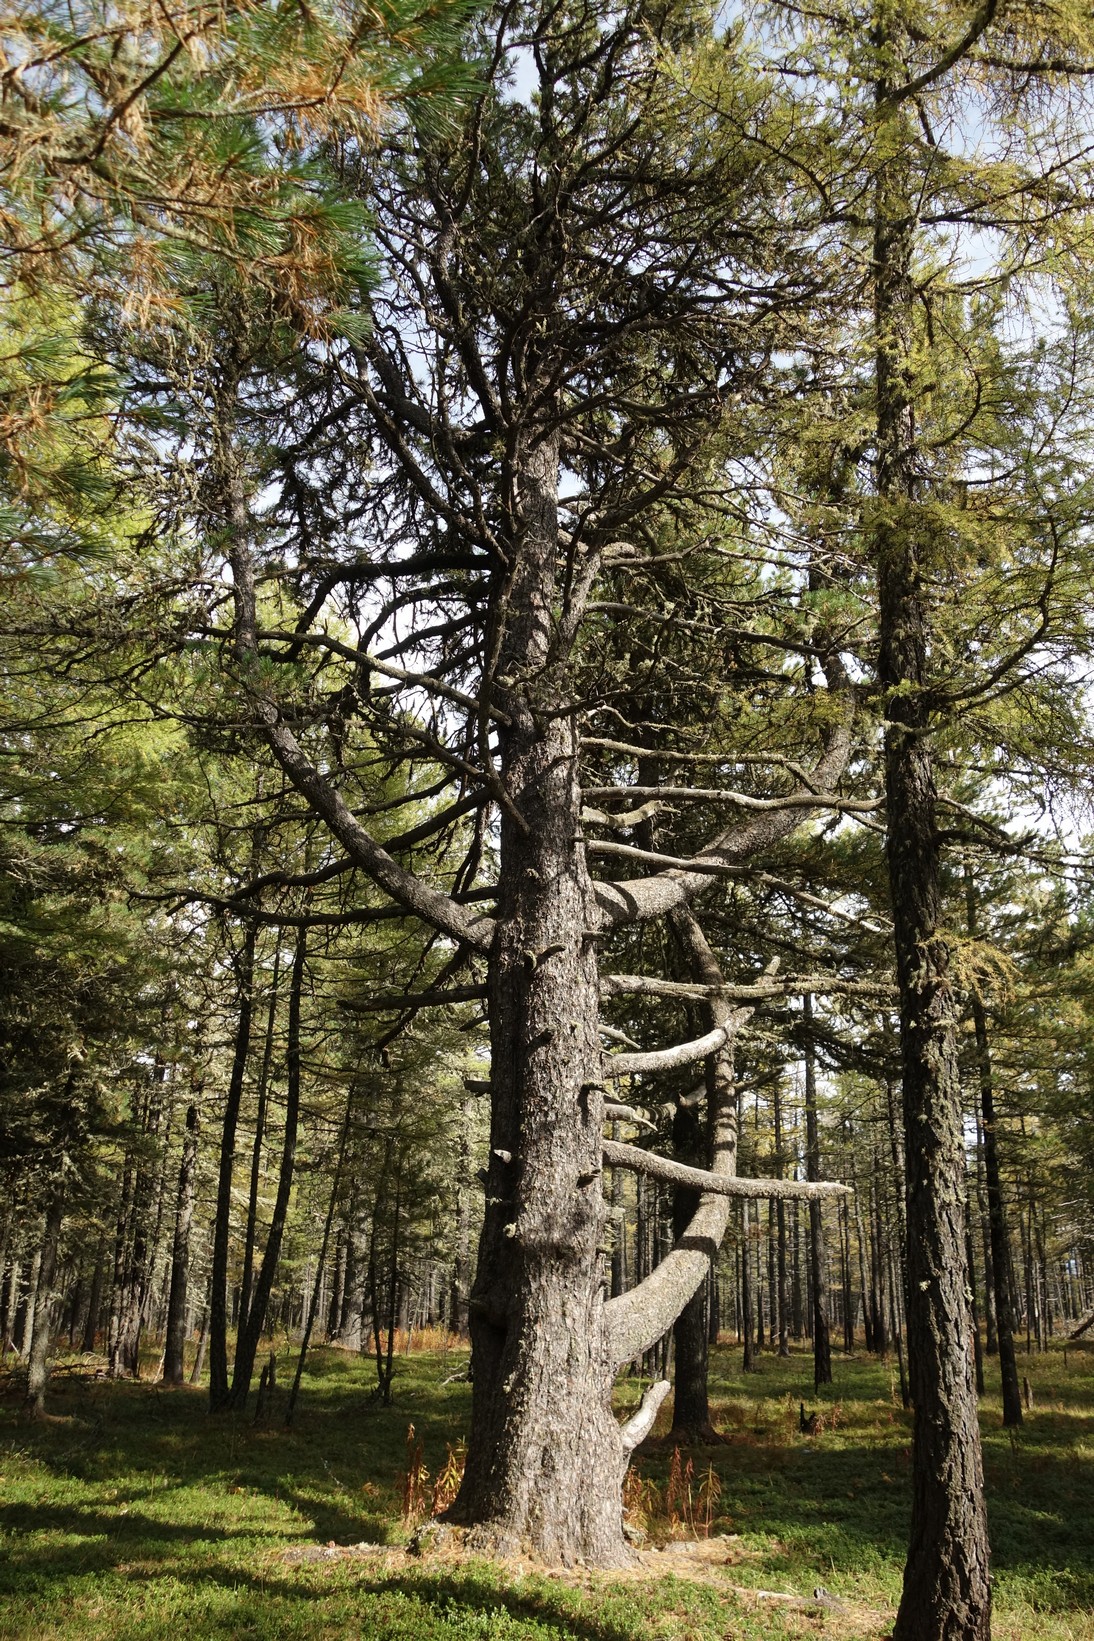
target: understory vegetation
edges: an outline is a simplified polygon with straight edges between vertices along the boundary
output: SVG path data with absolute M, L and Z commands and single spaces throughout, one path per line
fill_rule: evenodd
M 836 1358 L 834 1384 L 811 1396 L 811 1357 L 763 1355 L 755 1373 L 742 1374 L 739 1350 L 724 1341 L 712 1354 L 712 1409 L 722 1443 L 682 1450 L 669 1439 L 667 1410 L 635 1461 L 628 1484 L 632 1529 L 645 1531 L 638 1567 L 618 1574 L 543 1572 L 531 1560 L 490 1563 L 447 1552 L 443 1540 L 416 1557 L 405 1548 L 416 1523 L 405 1519 L 408 1459 L 416 1454 L 424 1508 L 468 1429 L 471 1387 L 457 1378 L 466 1352 L 441 1348 L 396 1356 L 391 1405 L 371 1395 L 367 1366 L 353 1353 L 321 1348 L 309 1360 L 292 1430 L 283 1426 L 286 1391 L 280 1389 L 257 1425 L 252 1411 L 210 1421 L 201 1392 L 97 1377 L 94 1357 L 72 1357 L 58 1364 L 51 1417 L 31 1426 L 16 1421 L 17 1385 L 9 1378 L 0 1413 L 0 1635 L 6 1641 L 133 1641 L 190 1636 L 290 1641 L 350 1634 L 374 1641 L 524 1641 L 717 1641 L 820 1635 L 878 1640 L 890 1634 L 904 1557 L 909 1494 L 911 1415 L 903 1410 L 893 1366 L 870 1357 Z M 1031 1381 L 1035 1405 L 1018 1433 L 1002 1429 L 992 1364 L 981 1414 L 995 1593 L 995 1633 L 1008 1641 L 1090 1641 L 1094 1636 L 1094 1549 L 1087 1512 L 1094 1485 L 1094 1344 L 1019 1359 Z M 801 1398 L 824 1422 L 816 1437 L 800 1433 Z M 627 1379 L 619 1391 L 619 1412 L 639 1396 L 640 1381 Z M 691 1499 L 680 1489 L 690 1464 Z

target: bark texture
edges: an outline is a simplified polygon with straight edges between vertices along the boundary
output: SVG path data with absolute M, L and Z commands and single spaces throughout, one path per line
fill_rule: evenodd
M 550 652 L 557 534 L 557 441 L 542 435 L 523 450 L 517 500 L 522 536 L 499 643 L 500 700 L 510 722 L 501 734 L 502 779 L 509 800 L 502 808 L 499 897 L 489 966 L 492 1105 L 491 1155 L 478 1269 L 469 1308 L 474 1361 L 472 1439 L 454 1519 L 475 1523 L 478 1541 L 499 1552 L 528 1543 L 550 1561 L 619 1564 L 627 1560 L 618 1496 L 627 1458 L 608 1400 L 615 1367 L 605 1347 L 601 1260 L 605 1226 L 601 1155 L 603 1104 L 598 1031 L 598 987 L 592 893 L 580 833 L 576 725 L 556 712 L 539 719 L 537 707 L 558 704 L 545 670 Z
M 887 850 L 899 995 L 906 1175 L 910 1393 L 915 1409 L 911 1538 L 893 1641 L 985 1641 L 990 1634 L 991 1595 L 980 1439 L 969 1337 L 971 1323 L 965 1265 L 962 1092 L 957 1050 L 959 1009 L 948 942 L 943 931 L 940 846 L 932 747 L 929 666 L 930 615 L 922 560 L 925 526 L 917 510 L 918 459 L 909 372 L 914 349 L 912 264 L 914 213 L 905 192 L 899 157 L 879 168 L 874 247 L 879 518 L 875 536 L 881 621 L 879 678 L 888 695 L 885 752 Z M 899 156 L 903 134 L 899 115 L 883 112 L 880 142 Z M 887 87 L 880 87 L 879 106 L 885 111 Z

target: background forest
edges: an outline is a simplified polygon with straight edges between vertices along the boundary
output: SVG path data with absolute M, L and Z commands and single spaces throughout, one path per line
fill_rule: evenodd
M 935 1405 L 964 1373 L 1013 1438 L 1094 1320 L 1094 930 L 1091 914 L 1091 96 L 1094 38 L 1083 8 L 1034 4 L 710 8 L 692 1 L 424 7 L 15 5 L 0 23 L 0 631 L 0 1352 L 14 1405 L 41 1421 L 63 1370 L 201 1389 L 211 1413 L 291 1426 L 321 1367 L 388 1408 L 417 1341 L 443 1379 L 474 1373 L 469 1464 L 457 1508 L 504 1552 L 527 1538 L 546 1560 L 619 1562 L 619 1504 L 653 1519 L 625 1466 L 673 1381 L 670 1449 L 713 1441 L 726 1414 L 727 1349 L 797 1405 L 790 1440 L 821 1438 L 845 1371 L 907 1411 Z M 901 1641 L 989 1635 L 985 1536 L 920 1482 L 942 1464 L 921 1424 Z M 712 1527 L 716 1494 L 671 1494 L 675 1525 Z M 617 1428 L 608 1397 L 623 1397 L 652 1384 L 647 1416 Z M 573 1435 L 569 1472 L 543 1431 Z

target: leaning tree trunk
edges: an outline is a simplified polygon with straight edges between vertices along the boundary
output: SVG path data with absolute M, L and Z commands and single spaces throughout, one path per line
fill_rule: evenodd
M 899 995 L 906 1175 L 910 1390 L 915 1409 L 911 1538 L 893 1641 L 984 1641 L 990 1634 L 989 1557 L 976 1395 L 971 1362 L 964 1231 L 963 1106 L 958 1056 L 959 1004 L 944 925 L 928 673 L 930 619 L 920 555 L 924 521 L 916 516 L 917 460 L 909 362 L 913 353 L 912 206 L 904 190 L 900 158 L 889 157 L 878 168 L 874 249 L 876 348 L 878 522 L 876 543 L 881 635 L 878 673 L 887 697 L 885 752 L 888 863 Z M 879 152 L 898 156 L 907 151 L 903 117 L 879 85 Z

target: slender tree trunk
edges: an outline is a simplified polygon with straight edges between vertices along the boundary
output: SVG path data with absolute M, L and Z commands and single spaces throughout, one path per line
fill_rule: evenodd
M 983 1353 L 980 1329 L 975 1261 L 971 1225 L 971 1217 L 967 1207 L 966 1230 L 966 1257 L 969 1276 L 969 1289 L 973 1336 L 974 1367 L 977 1395 L 982 1398 L 985 1393 L 985 1387 L 983 1365 Z
M 302 928 L 298 933 L 290 980 L 287 1035 L 285 1124 L 278 1186 L 266 1245 L 244 1325 L 238 1333 L 232 1385 L 227 1401 L 229 1407 L 242 1408 L 248 1395 L 255 1361 L 278 1265 L 293 1181 L 301 1096 L 301 1005 L 306 953 L 306 931 Z
M 245 1324 L 251 1300 L 254 1254 L 263 1147 L 278 1003 L 278 984 L 280 968 L 280 927 L 275 934 L 276 941 L 270 981 L 270 991 L 262 1058 L 259 1072 L 247 1215 L 239 1306 L 239 1324 L 241 1329 Z
M 40 1286 L 40 1276 L 43 1247 L 43 1242 L 40 1238 L 33 1254 L 24 1295 L 18 1352 L 21 1359 L 25 1360 L 29 1359 L 35 1324 L 37 1303 Z
M 626 1288 L 626 1233 L 625 1210 L 625 1177 L 623 1169 L 615 1168 L 611 1174 L 612 1242 L 610 1293 L 613 1298 L 622 1294 Z M 619 1140 L 621 1125 L 614 1121 L 610 1127 L 613 1140 Z
M 195 1180 L 198 1149 L 198 1113 L 196 1104 L 191 1102 L 187 1110 L 178 1184 L 164 1355 L 163 1379 L 166 1384 L 177 1387 L 184 1383 L 184 1356 L 187 1308 L 187 1290 L 190 1254 L 190 1239 L 195 1193 Z
M 339 1342 L 350 1350 L 361 1351 L 363 1343 L 364 1314 L 366 1299 L 366 1267 L 368 1238 L 363 1192 L 355 1186 L 347 1210 L 347 1247 L 343 1305 L 339 1329 Z
M 314 1320 L 319 1311 L 320 1287 L 332 1228 L 346 1170 L 349 1138 L 354 1115 L 354 1102 L 352 1088 L 348 1095 L 338 1145 L 335 1167 L 317 1262 L 314 1286 L 309 1305 L 305 1299 L 306 1312 L 303 1321 L 301 1342 L 284 1420 L 286 1427 L 292 1427 Z M 376 1223 L 379 1204 L 378 1199 L 374 1206 L 370 1233 L 368 1261 L 371 1269 L 375 1249 Z
M 235 966 L 237 1002 L 237 1016 L 233 1061 L 224 1110 L 213 1242 L 209 1313 L 209 1393 L 210 1411 L 217 1411 L 227 1403 L 229 1395 L 227 1340 L 228 1319 L 227 1304 L 228 1263 L 231 1227 L 232 1184 L 235 1156 L 235 1146 L 251 1033 L 256 930 L 253 926 L 246 929 L 243 945 Z
M 832 1372 L 823 1241 L 822 1204 L 816 1200 L 809 1202 L 809 1237 L 815 1388 L 832 1382 Z M 821 1179 L 814 1036 L 812 1029 L 813 1015 L 811 994 L 806 993 L 803 998 L 805 1041 L 804 1099 L 806 1126 L 806 1177 L 809 1182 Z
M 789 1318 L 786 1204 L 780 1197 L 774 1204 L 776 1223 L 775 1251 L 776 1257 L 776 1277 L 775 1281 L 778 1355 L 782 1358 L 789 1357 Z M 774 1141 L 775 1145 L 774 1166 L 774 1177 L 781 1180 L 784 1176 L 782 1092 L 777 1079 L 773 1091 Z
M 983 1147 L 994 1285 L 995 1334 L 1000 1363 L 1004 1426 L 1014 1427 L 1022 1424 L 1021 1396 L 1014 1343 L 1014 1327 L 1005 1210 L 999 1168 L 993 1074 L 986 1014 L 980 995 L 974 989 L 971 1002 L 974 1023 L 981 1104 Z M 976 938 L 978 924 L 975 886 L 970 865 L 966 859 L 963 865 L 967 925 L 970 938 Z
M 200 1383 L 206 1357 L 208 1336 L 209 1320 L 211 1307 L 208 1297 L 203 1307 L 196 1353 L 194 1363 L 190 1373 L 189 1382 L 192 1386 Z
M 472 1100 L 465 1100 L 462 1105 L 459 1137 L 458 1170 L 455 1192 L 455 1207 L 456 1229 L 453 1269 L 451 1319 L 453 1331 L 462 1338 L 467 1336 L 469 1328 L 468 1304 L 471 1286 L 471 1258 L 470 1235 L 471 1213 L 471 1167 L 472 1153 L 471 1132 Z
M 976 1119 L 977 1137 L 977 1171 L 976 1176 L 977 1210 L 980 1224 L 985 1278 L 984 1302 L 986 1335 L 985 1342 L 985 1353 L 990 1356 L 997 1354 L 997 1343 L 995 1323 L 995 1305 L 994 1301 L 995 1281 L 991 1247 L 991 1234 L 989 1216 L 986 1207 L 983 1174 L 983 1143 L 982 1112 L 978 1110 Z
M 843 1338 L 845 1355 L 853 1355 L 855 1348 L 855 1334 L 854 1330 L 855 1314 L 851 1257 L 850 1212 L 845 1198 L 840 1207 L 843 1314 Z
M 97 1343 L 98 1331 L 106 1273 L 106 1252 L 107 1244 L 105 1233 L 100 1241 L 95 1260 L 86 1315 L 84 1322 L 81 1346 L 82 1353 L 86 1354 L 94 1352 Z
M 741 1296 L 742 1358 L 742 1372 L 756 1372 L 754 1344 L 754 1326 L 751 1272 L 751 1232 L 749 1204 L 746 1198 L 741 1205 L 742 1242 L 741 1247 Z

